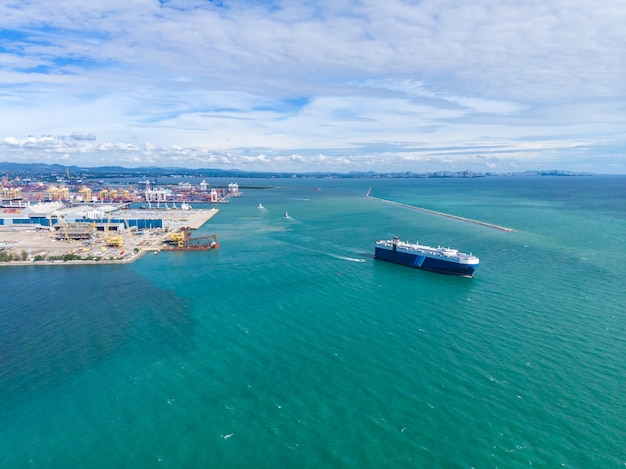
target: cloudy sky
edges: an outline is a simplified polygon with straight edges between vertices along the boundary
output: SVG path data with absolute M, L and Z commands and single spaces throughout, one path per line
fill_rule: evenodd
M 622 0 L 229 0 L 5 0 L 0 3 L 0 161 L 57 163 L 95 166 L 114 164 L 130 167 L 150 165 L 255 170 L 316 171 L 401 171 L 468 170 L 504 172 L 531 169 L 556 169 L 626 174 L 626 3 Z

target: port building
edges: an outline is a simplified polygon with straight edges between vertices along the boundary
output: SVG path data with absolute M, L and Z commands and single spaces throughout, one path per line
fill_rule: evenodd
M 78 224 L 83 223 L 98 226 L 126 227 L 139 229 L 164 228 L 166 219 L 172 217 L 171 211 L 166 212 L 153 210 L 121 210 L 124 205 L 87 205 L 67 206 L 59 201 L 54 201 L 28 205 L 22 208 L 6 208 L 0 211 L 0 229 L 31 229 L 44 228 L 51 229 L 62 224 Z
M 220 211 L 216 208 L 208 209 L 193 209 L 187 204 L 182 204 L 179 208 L 157 209 L 131 209 L 127 203 L 118 204 L 66 205 L 60 201 L 52 201 L 33 204 L 29 204 L 22 208 L 13 207 L 0 209 L 0 230 L 7 231 L 45 229 L 62 233 L 66 238 L 81 239 L 88 237 L 91 231 L 111 231 L 163 229 L 167 231 L 180 229 L 182 227 L 197 229 Z

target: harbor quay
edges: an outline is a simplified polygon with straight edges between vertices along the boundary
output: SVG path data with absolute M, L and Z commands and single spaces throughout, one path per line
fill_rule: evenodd
M 199 229 L 220 211 L 216 207 L 242 195 L 238 183 L 232 182 L 223 186 L 213 186 L 202 180 L 197 186 L 187 182 L 161 185 L 145 180 L 133 184 L 105 185 L 104 181 L 92 182 L 73 177 L 66 171 L 67 178 L 57 178 L 57 184 L 16 177 L 10 180 L 7 173 L 0 183 L 0 265 L 91 263 L 95 264 L 132 262 L 148 252 L 158 252 L 162 250 L 206 250 L 219 247 L 216 235 L 193 237 L 192 231 Z
M 51 265 L 125 263 L 132 262 L 149 252 L 157 252 L 174 246 L 181 249 L 185 248 L 179 241 L 187 239 L 180 234 L 200 228 L 219 212 L 218 208 L 177 210 L 167 209 L 125 209 L 112 205 L 104 207 L 83 206 L 61 207 L 54 203 L 31 205 L 29 209 L 0 213 L 0 266 L 23 265 Z

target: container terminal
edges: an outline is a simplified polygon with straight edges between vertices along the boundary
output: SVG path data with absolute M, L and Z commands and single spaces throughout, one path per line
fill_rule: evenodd
M 128 262 L 135 260 L 147 252 L 158 252 L 162 250 L 206 250 L 219 247 L 216 235 L 193 237 L 190 232 L 199 228 L 219 212 L 217 208 L 197 210 L 138 210 L 109 205 L 100 207 L 86 206 L 62 207 L 58 201 L 31 205 L 14 212 L 0 214 L 0 261 L 43 262 L 47 263 L 59 261 Z M 14 262 L 0 262 L 1 266 Z
M 117 192 L 113 189 L 98 192 L 96 197 L 85 185 L 73 190 L 47 186 L 38 192 L 12 187 L 0 187 L 0 265 L 12 265 L 28 263 L 61 264 L 68 263 L 115 263 L 132 262 L 146 253 L 173 250 L 201 251 L 219 248 L 217 235 L 193 236 L 192 232 L 200 228 L 220 211 L 214 206 L 207 209 L 194 208 L 180 197 L 180 193 L 170 188 L 149 189 L 144 185 L 143 189 L 127 193 Z M 206 194 L 208 203 L 228 203 L 229 198 L 241 196 L 237 183 L 232 183 L 223 191 L 202 187 L 198 192 Z M 120 200 L 121 195 L 131 200 Z

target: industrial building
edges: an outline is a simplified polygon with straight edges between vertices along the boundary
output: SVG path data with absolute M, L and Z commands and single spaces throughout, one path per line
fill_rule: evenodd
M 164 228 L 164 219 L 172 217 L 172 213 L 153 210 L 127 210 L 125 204 L 89 205 L 68 206 L 58 201 L 28 205 L 22 208 L 4 208 L 0 214 L 0 229 L 27 229 L 59 229 L 63 226 L 72 225 L 87 224 L 102 230 L 107 226 L 113 229 L 133 228 L 137 229 Z M 74 227 L 77 232 L 82 230 L 78 227 Z

